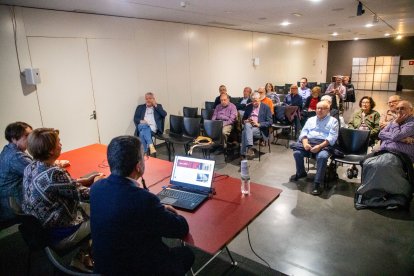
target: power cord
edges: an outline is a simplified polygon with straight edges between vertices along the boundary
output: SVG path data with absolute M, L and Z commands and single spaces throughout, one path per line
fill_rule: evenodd
M 249 245 L 251 250 L 255 255 L 257 257 L 261 260 L 271 269 L 272 269 L 272 268 L 269 263 L 256 253 L 253 248 L 251 243 L 249 231 L 249 227 L 247 225 L 247 232 Z
M 148 189 L 165 180 L 166 179 L 170 178 L 172 176 L 170 175 L 169 175 L 165 177 L 152 184 L 148 186 Z

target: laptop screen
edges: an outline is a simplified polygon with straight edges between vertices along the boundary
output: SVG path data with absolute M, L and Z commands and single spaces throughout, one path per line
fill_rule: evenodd
M 210 191 L 214 174 L 214 170 L 215 160 L 209 160 L 194 158 L 186 156 L 175 156 L 173 168 L 171 176 L 170 183 L 177 186 L 181 186 L 185 188 L 207 192 Z

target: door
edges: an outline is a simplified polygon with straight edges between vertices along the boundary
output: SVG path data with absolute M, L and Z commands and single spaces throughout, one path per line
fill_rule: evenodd
M 99 135 L 95 113 L 95 107 L 88 55 L 86 40 L 82 38 L 55 38 L 29 37 L 28 40 L 32 63 L 33 68 L 39 68 L 40 72 L 41 83 L 37 85 L 37 90 L 41 114 L 44 127 L 56 128 L 60 130 L 60 137 L 64 152 L 65 151 L 95 143 L 99 143 Z

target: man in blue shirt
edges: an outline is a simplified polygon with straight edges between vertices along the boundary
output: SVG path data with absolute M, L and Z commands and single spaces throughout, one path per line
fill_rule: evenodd
M 298 93 L 302 98 L 303 105 L 305 103 L 307 98 L 311 95 L 311 91 L 307 86 L 307 78 L 303 77 L 300 81 L 300 87 L 298 89 Z
M 313 195 L 317 195 L 321 194 L 321 185 L 324 181 L 326 167 L 329 156 L 327 149 L 328 146 L 333 146 L 338 138 L 338 121 L 329 115 L 330 107 L 326 101 L 322 101 L 317 104 L 316 116 L 309 118 L 303 128 L 299 137 L 299 146 L 294 151 L 294 157 L 296 165 L 296 173 L 292 178 L 294 181 L 307 176 L 304 165 L 304 157 L 308 157 L 315 156 L 317 165 L 317 170 L 314 181 L 312 192 Z
M 187 247 L 178 247 L 170 248 L 162 242 L 162 237 L 171 238 L 183 238 L 189 233 L 189 227 L 185 218 L 177 213 L 173 207 L 168 205 L 163 206 L 158 198 L 147 190 L 143 181 L 143 187 L 136 181 L 144 175 L 145 165 L 141 142 L 137 137 L 129 136 L 121 136 L 113 139 L 108 146 L 107 157 L 111 172 L 110 176 L 97 182 L 92 186 L 90 194 L 91 220 L 91 229 L 95 266 L 95 271 L 104 275 L 184 275 L 191 267 L 194 261 L 194 253 Z
M 302 98 L 298 93 L 298 87 L 296 84 L 292 84 L 290 88 L 290 94 L 287 95 L 284 100 L 284 104 L 292 106 L 298 106 L 300 110 L 301 108 L 302 110 L 303 104 Z

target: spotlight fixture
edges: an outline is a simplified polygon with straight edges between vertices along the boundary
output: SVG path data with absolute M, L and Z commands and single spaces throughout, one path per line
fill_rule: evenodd
M 391 35 L 389 33 L 385 33 L 384 35 L 385 37 L 389 37 Z
M 359 1 L 357 8 L 357 16 L 360 16 L 364 14 L 365 12 L 364 8 L 363 10 L 363 5 L 361 1 Z
M 373 22 L 371 23 L 375 24 L 379 22 L 379 18 L 377 14 L 374 14 L 373 18 Z

